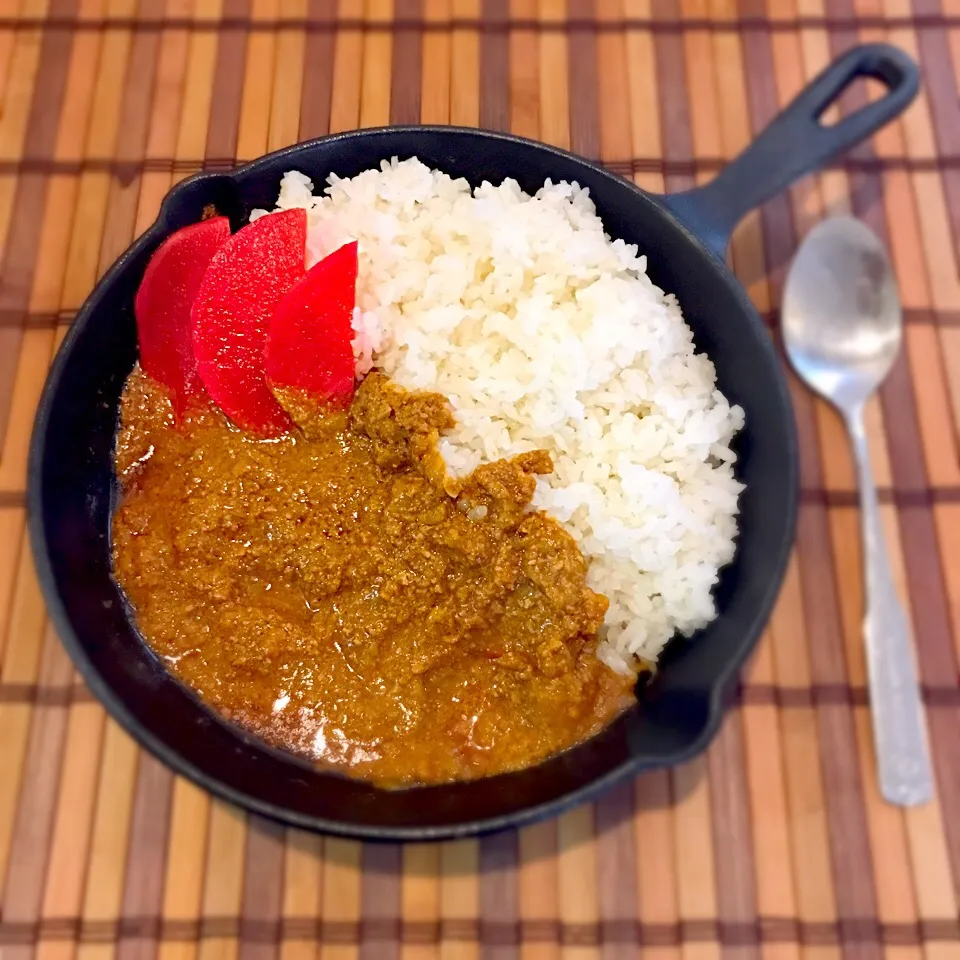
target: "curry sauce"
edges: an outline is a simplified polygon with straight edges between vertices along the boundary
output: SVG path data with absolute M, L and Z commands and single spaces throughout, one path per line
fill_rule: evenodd
M 445 399 L 436 394 L 408 393 L 377 373 L 366 377 L 348 410 L 317 410 L 283 397 L 302 430 L 268 442 L 237 429 L 213 406 L 197 406 L 176 424 L 164 390 L 136 369 L 125 387 L 115 456 L 123 496 L 113 518 L 114 575 L 133 606 L 141 634 L 172 672 L 221 713 L 264 739 L 344 772 L 386 786 L 468 779 L 527 767 L 594 734 L 632 701 L 633 678 L 615 674 L 594 657 L 607 600 L 585 586 L 586 564 L 573 539 L 550 517 L 529 507 L 538 475 L 553 468 L 542 450 L 484 465 L 456 484 L 446 474 L 436 440 L 453 423 Z

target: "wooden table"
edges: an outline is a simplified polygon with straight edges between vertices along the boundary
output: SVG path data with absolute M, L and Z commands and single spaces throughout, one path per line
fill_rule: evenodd
M 690 0 L 222 0 L 0 0 L 0 443 L 0 950 L 4 958 L 197 960 L 342 958 L 589 957 L 711 958 L 960 958 L 960 691 L 956 662 L 960 649 L 960 284 L 955 247 L 960 230 L 959 0 Z M 842 163 L 777 199 L 740 227 L 732 260 L 775 335 L 785 267 L 803 234 L 828 211 L 852 210 L 886 238 L 907 308 L 906 351 L 869 419 L 887 532 L 916 631 L 939 790 L 937 803 L 908 812 L 883 805 L 876 788 L 859 632 L 861 592 L 856 500 L 846 443 L 836 416 L 793 384 L 803 455 L 803 493 L 797 547 L 778 607 L 722 732 L 707 756 L 673 772 L 653 774 L 550 823 L 485 839 L 430 846 L 368 846 L 285 831 L 211 800 L 140 752 L 81 687 L 45 619 L 24 530 L 24 471 L 33 411 L 52 352 L 99 273 L 150 223 L 169 185 L 195 169 L 225 167 L 303 138 L 360 126 L 419 121 L 510 129 L 593 157 L 651 189 L 678 189 L 709 178 L 827 61 L 857 39 L 898 43 L 922 60 L 925 90 L 908 114 Z

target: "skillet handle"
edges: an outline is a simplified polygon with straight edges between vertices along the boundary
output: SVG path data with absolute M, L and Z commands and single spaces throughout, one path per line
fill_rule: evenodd
M 663 197 L 663 203 L 722 259 L 734 228 L 742 217 L 796 180 L 852 147 L 900 114 L 911 103 L 919 88 L 919 70 L 911 58 L 902 51 L 885 43 L 856 46 L 826 68 L 775 118 L 763 132 L 710 183 L 688 191 Z M 860 76 L 878 79 L 887 87 L 888 93 L 828 127 L 819 122 L 822 115 Z

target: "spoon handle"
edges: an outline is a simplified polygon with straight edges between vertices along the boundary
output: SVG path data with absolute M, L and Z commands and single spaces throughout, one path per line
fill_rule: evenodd
M 905 807 L 928 802 L 934 792 L 922 705 L 914 661 L 909 622 L 897 594 L 882 530 L 863 417 L 863 407 L 858 407 L 847 415 L 847 425 L 853 445 L 859 481 L 866 592 L 864 631 L 872 717 L 881 793 L 888 802 Z

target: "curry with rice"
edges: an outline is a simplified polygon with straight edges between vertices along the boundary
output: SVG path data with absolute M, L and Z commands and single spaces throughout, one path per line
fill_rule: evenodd
M 216 211 L 169 236 L 150 260 L 134 302 L 141 358 L 123 388 L 114 464 L 121 494 L 112 519 L 113 574 L 130 603 L 140 634 L 171 671 L 225 717 L 264 740 L 336 771 L 389 787 L 463 780 L 520 770 L 585 741 L 635 701 L 632 688 L 674 632 L 689 634 L 717 615 L 710 588 L 733 552 L 738 484 L 730 442 L 743 417 L 716 389 L 710 361 L 699 355 L 674 299 L 651 285 L 638 249 L 607 238 L 584 190 L 549 182 L 533 197 L 511 182 L 474 189 L 412 159 L 331 183 L 323 199 L 301 173 L 286 174 L 275 212 L 255 211 L 236 233 Z

